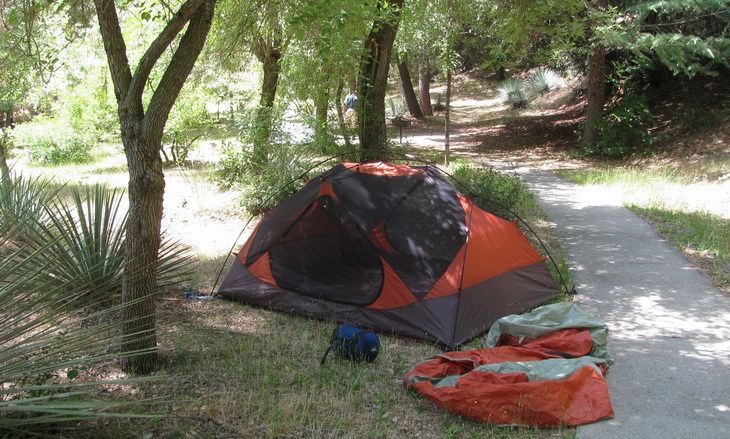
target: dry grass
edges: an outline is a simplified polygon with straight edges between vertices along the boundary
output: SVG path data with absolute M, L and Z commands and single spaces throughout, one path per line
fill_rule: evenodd
M 448 415 L 424 398 L 403 388 L 402 379 L 411 366 L 441 352 L 436 347 L 423 343 L 381 335 L 381 351 L 375 362 L 368 364 L 355 363 L 330 356 L 323 366 L 320 362 L 335 323 L 277 313 L 221 300 L 206 301 L 166 298 L 159 307 L 159 324 L 168 327 L 159 339 L 165 363 L 160 373 L 165 376 L 160 382 L 138 385 L 134 390 L 118 389 L 113 393 L 122 398 L 157 397 L 171 402 L 156 406 L 166 417 L 156 420 L 133 419 L 110 422 L 100 420 L 87 435 L 71 426 L 74 437 L 177 438 L 396 438 L 533 438 L 574 437 L 574 429 L 547 430 L 493 427 Z

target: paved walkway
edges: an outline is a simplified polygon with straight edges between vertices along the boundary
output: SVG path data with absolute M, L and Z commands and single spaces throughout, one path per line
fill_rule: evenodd
M 623 207 L 618 196 L 610 190 L 579 186 L 549 174 L 534 170 L 525 170 L 524 176 L 538 193 L 543 207 L 556 225 L 568 258 L 578 293 L 576 303 L 595 318 L 605 321 L 610 328 L 609 349 L 617 361 L 606 376 L 615 411 L 614 418 L 578 428 L 579 439 L 613 439 L 617 438 L 664 439 L 681 438 L 730 439 L 730 298 L 712 285 L 708 277 L 694 268 L 685 257 L 642 220 Z

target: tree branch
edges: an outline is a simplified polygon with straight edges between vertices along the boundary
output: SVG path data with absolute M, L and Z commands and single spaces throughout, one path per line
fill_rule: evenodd
M 129 96 L 135 99 L 142 96 L 144 89 L 146 83 L 154 66 L 164 52 L 170 45 L 192 17 L 206 0 L 187 0 L 180 8 L 173 18 L 169 21 L 163 30 L 151 44 L 140 60 L 132 78 L 129 88 Z
M 161 134 L 170 112 L 184 84 L 205 44 L 213 19 L 216 0 L 202 0 L 198 8 L 192 16 L 187 29 L 181 40 L 179 45 L 158 86 L 151 100 L 145 119 L 145 128 L 152 129 L 158 129 Z
M 94 0 L 94 3 L 98 19 L 114 87 L 116 98 L 119 104 L 124 100 L 130 85 L 132 77 L 126 52 L 126 48 L 116 9 L 113 0 Z

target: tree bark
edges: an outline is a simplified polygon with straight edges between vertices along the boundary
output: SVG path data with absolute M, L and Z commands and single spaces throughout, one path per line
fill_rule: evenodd
M 602 113 L 605 102 L 605 76 L 606 70 L 605 51 L 605 47 L 601 45 L 596 45 L 589 60 L 589 71 L 587 97 L 586 115 L 581 143 L 581 147 L 585 149 L 594 145 L 597 140 L 597 123 Z
M 362 151 L 361 157 L 362 161 L 377 159 L 383 159 L 387 149 L 387 136 L 385 116 L 385 97 L 389 67 L 393 44 L 395 40 L 400 10 L 405 0 L 394 0 L 389 3 L 389 17 L 375 22 L 365 42 L 365 49 L 361 61 L 359 78 L 358 82 L 359 128 L 360 147 Z
M 447 87 L 446 92 L 445 115 L 445 141 L 444 162 L 445 166 L 449 166 L 450 162 L 450 132 L 451 128 L 450 115 L 450 107 L 452 87 L 452 73 L 450 69 L 447 72 Z
M 266 162 L 268 153 L 268 145 L 271 135 L 271 131 L 273 120 L 273 111 L 278 83 L 281 70 L 281 60 L 283 56 L 282 42 L 277 39 L 270 41 L 266 41 L 263 37 L 259 37 L 258 47 L 255 51 L 256 56 L 262 64 L 263 70 L 263 76 L 259 107 L 257 111 L 255 127 L 256 131 L 253 141 L 254 153 L 254 164 L 262 165 Z
M 122 367 L 126 372 L 146 374 L 156 370 L 158 362 L 156 331 L 155 294 L 157 278 L 157 264 L 165 182 L 160 154 L 162 134 L 170 112 L 203 47 L 211 26 L 216 0 L 187 0 L 145 52 L 133 74 L 127 57 L 126 48 L 114 2 L 110 0 L 94 0 L 95 6 L 116 96 L 121 129 L 121 135 L 129 171 L 129 215 L 126 237 L 125 270 L 122 289 L 124 332 Z M 187 24 L 186 30 L 151 99 L 146 114 L 143 105 L 143 92 L 155 64 Z
M 351 137 L 353 133 L 351 128 L 347 126 L 344 116 L 344 110 L 342 104 L 342 97 L 344 94 L 344 82 L 341 78 L 338 83 L 335 100 L 335 105 L 338 117 L 338 121 L 340 128 L 345 144 L 346 151 L 352 150 Z
M 410 114 L 414 117 L 419 119 L 423 118 L 423 114 L 419 105 L 413 86 L 407 63 L 405 59 L 400 58 L 397 52 L 394 54 L 398 69 L 405 101 Z
M 584 129 L 581 140 L 581 147 L 584 149 L 592 147 L 596 143 L 598 134 L 597 123 L 602 114 L 605 103 L 606 95 L 606 58 L 605 60 L 606 49 L 603 45 L 594 43 L 589 61 L 588 82 L 586 114 L 584 125 Z M 599 25 L 600 18 L 595 18 L 601 16 L 608 6 L 607 0 L 592 0 L 585 3 L 593 15 L 592 25 L 587 32 L 589 36 L 593 35 L 593 27 Z
M 433 76 L 429 68 L 425 66 L 421 66 L 419 69 L 419 94 L 420 98 L 419 102 L 422 113 L 425 116 L 432 116 L 433 112 L 430 94 L 430 82 Z
M 8 179 L 10 174 L 9 167 L 6 160 L 7 151 L 6 144 L 6 139 L 7 137 L 4 130 L 0 134 L 0 178 Z
M 314 135 L 315 141 L 323 153 L 327 150 L 328 129 L 327 116 L 329 105 L 329 90 L 326 89 L 319 92 L 315 97 L 315 120 Z

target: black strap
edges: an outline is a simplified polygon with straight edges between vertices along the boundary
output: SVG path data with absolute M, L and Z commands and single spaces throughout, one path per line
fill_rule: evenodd
M 333 334 L 332 340 L 329 346 L 325 352 L 321 360 L 320 364 L 323 365 L 329 353 L 333 349 L 335 340 L 340 341 L 343 345 L 346 343 L 350 343 L 349 348 L 350 352 L 350 356 L 354 356 L 353 347 L 359 340 L 362 336 L 370 332 L 369 330 L 363 330 L 357 333 L 350 339 L 345 338 L 340 336 L 334 336 L 337 332 L 337 327 Z
M 322 365 L 324 364 L 327 357 L 327 356 L 331 350 L 333 346 L 332 347 L 332 343 L 327 349 L 324 354 L 321 360 L 320 364 Z

